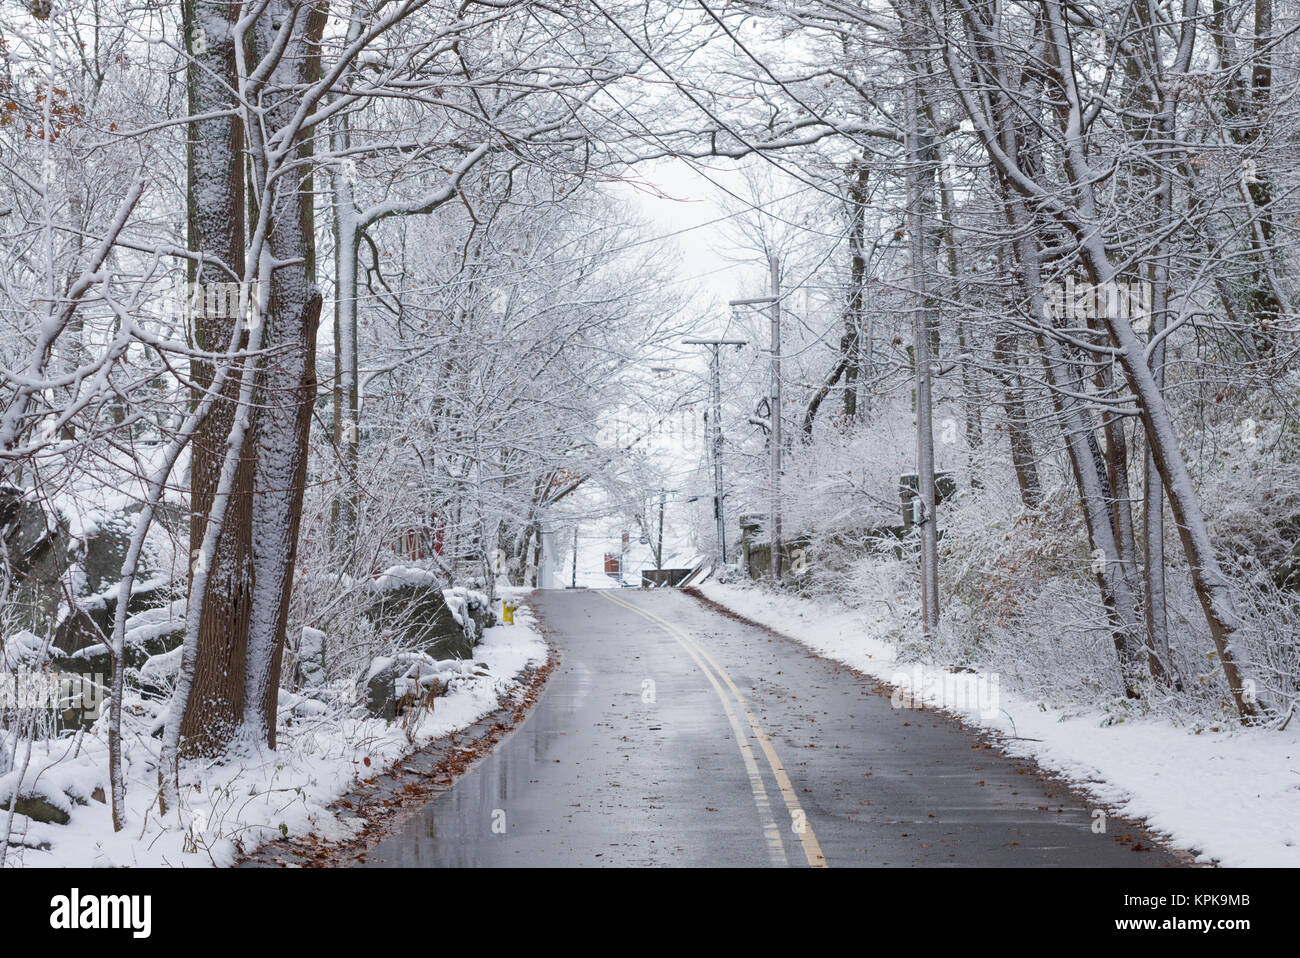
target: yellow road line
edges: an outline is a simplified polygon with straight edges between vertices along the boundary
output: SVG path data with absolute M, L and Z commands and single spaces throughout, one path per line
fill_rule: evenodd
M 763 827 L 772 863 L 779 867 L 788 867 L 789 863 L 778 827 L 772 815 L 767 792 L 754 753 L 738 717 L 731 705 L 725 691 L 696 650 L 679 641 L 712 685 L 722 705 L 733 730 L 749 779 L 755 802 L 763 822 Z M 607 597 L 619 605 L 642 615 L 642 610 L 602 592 Z
M 727 685 L 744 712 L 754 736 L 759 742 L 791 817 L 793 827 L 800 839 L 809 867 L 828 867 L 812 826 L 801 807 L 794 789 L 769 737 L 765 732 L 744 696 L 724 669 L 682 629 L 664 619 L 625 600 L 601 590 L 600 594 L 616 604 L 626 608 L 657 624 L 675 638 L 697 662 L 715 687 L 730 719 L 732 712 L 727 699 L 708 668 L 700 661 L 701 657 L 709 663 Z M 733 721 L 743 753 L 748 747 L 747 740 L 737 723 Z

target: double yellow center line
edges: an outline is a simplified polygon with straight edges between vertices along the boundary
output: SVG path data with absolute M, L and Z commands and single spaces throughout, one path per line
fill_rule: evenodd
M 771 771 L 791 818 L 792 829 L 799 839 L 809 867 L 828 867 L 811 824 L 799 802 L 789 778 L 770 740 L 744 696 L 724 669 L 682 629 L 664 619 L 602 589 L 598 594 L 661 627 L 685 649 L 711 683 L 735 732 L 737 743 L 748 773 L 755 802 L 764 821 L 764 830 L 774 862 L 778 864 L 788 864 L 779 830 L 772 819 L 766 791 L 752 748 L 723 686 L 727 687 L 742 711 Z

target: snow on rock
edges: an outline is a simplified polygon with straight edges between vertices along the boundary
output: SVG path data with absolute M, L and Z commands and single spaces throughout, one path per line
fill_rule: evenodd
M 475 628 L 469 612 L 485 612 L 489 607 L 489 601 L 486 595 L 480 591 L 460 586 L 441 590 L 443 598 L 454 621 L 470 636 Z M 382 593 L 413 586 L 433 588 L 438 586 L 440 578 L 434 571 L 408 566 L 392 566 L 377 576 L 371 586 L 374 591 Z
M 485 593 L 463 587 L 442 590 L 449 611 L 454 619 L 472 640 L 477 627 L 473 617 L 477 614 L 481 619 L 489 612 L 489 600 Z
M 164 606 L 146 610 L 131 616 L 125 621 L 125 642 L 129 645 L 142 645 L 149 641 L 173 634 L 184 628 L 187 603 L 187 599 L 179 598 Z
M 371 588 L 379 592 L 383 592 L 410 586 L 418 586 L 431 587 L 438 585 L 440 580 L 438 575 L 433 571 L 417 567 L 400 565 L 388 568 L 378 575 L 371 584 Z
M 433 653 L 440 658 L 464 658 L 469 656 L 484 627 L 493 621 L 488 598 L 484 593 L 467 587 L 441 588 L 439 574 L 432 570 L 411 566 L 393 566 L 381 573 L 368 585 L 375 598 L 365 613 L 379 628 L 393 631 L 399 645 Z
M 139 672 L 139 680 L 142 686 L 162 688 L 171 686 L 179 673 L 183 651 L 182 645 L 167 652 L 153 656 L 146 660 Z
M 88 804 L 98 791 L 102 795 L 107 786 L 107 778 L 92 760 L 84 756 L 68 760 L 66 742 L 36 743 L 25 773 L 21 766 L 0 777 L 0 809 L 8 811 L 16 793 L 18 798 L 16 812 L 38 821 L 65 824 L 73 814 L 75 806 Z M 0 811 L 0 824 L 8 817 Z
M 390 656 L 379 656 L 372 660 L 366 676 L 366 681 L 371 680 L 394 665 L 394 658 Z
M 895 686 L 895 702 L 921 701 L 1002 735 L 1008 753 L 1026 757 L 1076 783 L 1099 802 L 1124 815 L 1142 819 L 1176 845 L 1194 851 L 1201 860 L 1239 867 L 1300 866 L 1300 728 L 1283 731 L 1198 724 L 1188 728 L 1163 718 L 1117 715 L 1099 710 L 1061 710 L 1001 687 L 996 676 L 974 676 L 901 660 L 895 642 L 901 635 L 899 624 L 883 607 L 878 616 L 742 586 L 708 582 L 698 588 L 709 599 L 798 641 L 817 652 Z
M 38 667 L 46 649 L 46 642 L 29 631 L 20 631 L 9 636 L 0 643 L 0 672 L 7 671 L 16 672 L 23 668 Z

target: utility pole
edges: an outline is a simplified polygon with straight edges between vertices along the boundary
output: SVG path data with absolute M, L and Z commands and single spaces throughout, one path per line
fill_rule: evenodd
M 770 443 L 769 470 L 770 501 L 769 514 L 770 566 L 770 580 L 774 587 L 779 583 L 781 571 L 780 563 L 781 547 L 780 483 L 783 445 L 781 415 L 781 299 L 779 276 L 779 261 L 775 251 L 768 255 L 771 292 L 769 296 L 728 301 L 731 307 L 763 305 L 770 305 L 771 331 L 769 407 L 770 413 L 769 439 Z
M 711 377 L 713 412 L 712 437 L 715 492 L 714 498 L 719 575 L 726 564 L 725 526 L 723 481 L 721 457 L 723 440 L 721 424 L 720 371 L 720 347 L 724 345 L 744 346 L 747 340 L 707 339 L 683 340 L 686 345 L 703 345 L 711 347 Z
M 571 580 L 571 588 L 576 588 L 576 578 L 578 562 L 578 525 L 575 523 L 573 537 L 573 550 Z
M 924 274 L 925 251 L 923 229 L 923 191 L 920 166 L 923 154 L 919 121 L 920 109 L 915 82 L 916 72 L 909 63 L 908 77 L 905 89 L 906 101 L 907 164 L 906 171 L 907 205 L 913 322 L 916 401 L 918 495 L 922 512 L 917 521 L 921 548 L 920 556 L 922 625 L 925 634 L 932 634 L 939 622 L 937 552 L 937 529 L 935 517 L 935 487 L 931 397 L 932 375 L 929 345 L 929 322 Z
M 780 488 L 782 445 L 781 390 L 781 315 L 779 265 L 777 255 L 773 251 L 769 256 L 771 291 L 771 380 L 769 404 L 771 412 L 770 486 L 771 490 L 770 523 L 770 574 L 773 587 L 780 581 L 781 531 Z
M 659 505 L 657 546 L 656 551 L 656 568 L 661 571 L 663 567 L 663 537 L 664 515 L 666 499 L 666 492 L 661 489 Z

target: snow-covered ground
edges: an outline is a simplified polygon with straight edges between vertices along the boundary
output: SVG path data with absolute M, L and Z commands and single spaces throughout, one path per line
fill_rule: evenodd
M 979 673 L 957 673 L 901 660 L 888 638 L 898 625 L 883 606 L 875 619 L 870 612 L 828 606 L 751 587 L 707 582 L 699 590 L 715 602 L 895 687 L 892 699 L 899 708 L 921 702 L 944 709 L 1002 736 L 1009 754 L 1027 756 L 1082 787 L 1101 804 L 1127 816 L 1145 820 L 1173 844 L 1196 852 L 1200 859 L 1228 866 L 1300 866 L 1300 728 L 1276 731 L 1223 726 L 1178 726 L 1168 719 L 1118 716 L 1098 710 L 1061 711 L 1002 687 L 998 677 Z
M 282 720 L 276 751 L 263 749 L 222 764 L 198 769 L 193 764 L 182 770 L 181 807 L 160 820 L 157 810 L 157 739 L 127 736 L 126 761 L 128 825 L 122 832 L 113 832 L 110 807 L 94 794 L 107 795 L 107 748 L 102 722 L 87 734 L 47 743 L 33 754 L 23 779 L 23 795 L 38 794 L 71 816 L 66 825 L 39 823 L 16 814 L 6 866 L 221 866 L 231 864 L 241 847 L 246 853 L 271 837 L 312 833 L 331 839 L 347 838 L 360 826 L 360 819 L 339 818 L 325 807 L 350 790 L 356 780 L 373 776 L 424 743 L 470 725 L 496 708 L 503 699 L 523 695 L 518 678 L 525 667 L 545 663 L 548 648 L 526 607 L 516 611 L 515 625 L 488 628 L 474 653 L 473 666 L 449 682 L 449 691 L 413 721 L 314 715 L 298 701 L 281 703 Z M 12 788 L 17 770 L 0 780 L 0 802 Z M 10 814 L 0 810 L 0 841 Z

